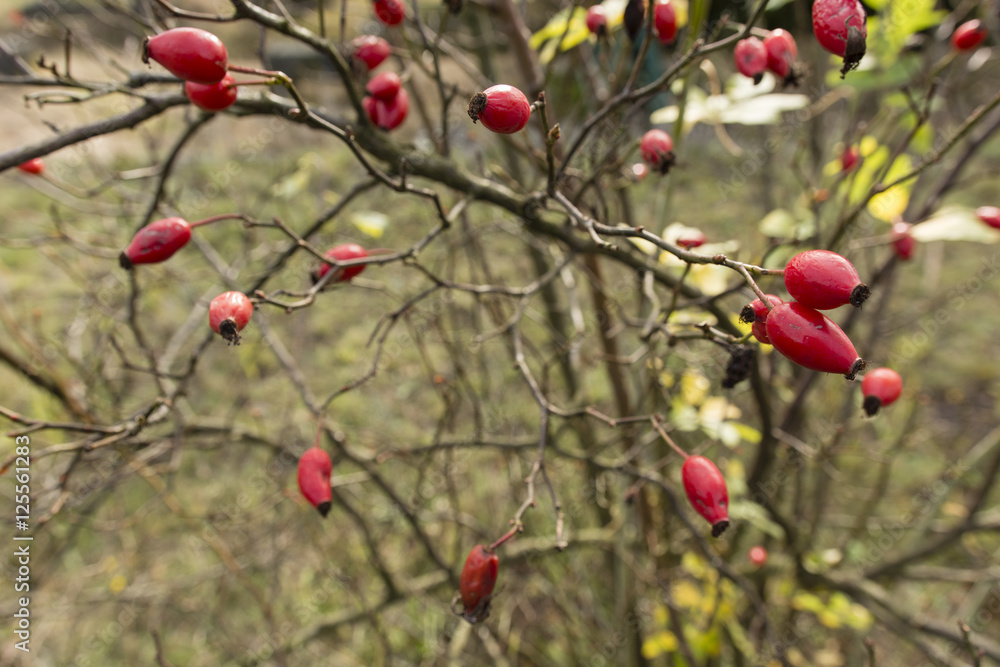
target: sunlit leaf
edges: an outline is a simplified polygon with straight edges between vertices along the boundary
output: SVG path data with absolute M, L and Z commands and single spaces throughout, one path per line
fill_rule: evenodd
M 755 125 L 774 124 L 780 122 L 782 113 L 803 108 L 809 104 L 808 97 L 800 94 L 768 93 L 774 87 L 774 78 L 769 76 L 757 87 L 745 84 L 751 80 L 744 77 L 727 85 L 727 93 L 719 95 L 696 94 L 697 88 L 691 88 L 686 102 L 684 121 L 689 126 L 699 123 L 713 124 L 717 123 Z M 679 109 L 675 104 L 654 111 L 649 118 L 653 124 L 667 124 L 675 122 L 679 116 Z
M 351 222 L 358 230 L 372 238 L 378 239 L 382 236 L 389 223 L 389 217 L 381 212 L 371 211 L 358 211 L 351 216 Z
M 886 222 L 891 222 L 901 216 L 905 211 L 909 202 L 910 195 L 915 179 L 911 179 L 894 186 L 870 199 L 867 206 L 868 211 L 875 217 Z M 892 182 L 912 171 L 912 161 L 909 155 L 902 154 L 894 161 L 882 181 L 887 183 Z
M 940 210 L 931 217 L 919 224 L 914 225 L 911 229 L 912 236 L 920 242 L 941 241 L 968 241 L 982 243 L 1000 243 L 1000 230 L 989 227 L 978 218 L 972 209 L 957 207 L 947 207 Z
M 651 660 L 665 653 L 675 651 L 679 646 L 677 639 L 670 631 L 661 631 L 644 641 L 642 647 L 642 653 L 645 658 Z

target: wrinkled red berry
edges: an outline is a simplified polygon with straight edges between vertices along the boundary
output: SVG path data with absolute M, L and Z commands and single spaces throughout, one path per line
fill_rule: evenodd
M 478 119 L 488 129 L 494 132 L 504 134 L 511 134 L 522 130 L 527 124 L 530 117 L 530 105 L 525 95 L 518 89 L 512 86 L 504 84 L 497 84 L 476 95 L 469 102 L 468 113 L 474 124 Z
M 662 174 L 666 174 L 675 162 L 672 139 L 668 133 L 659 129 L 651 129 L 644 134 L 640 142 L 640 153 L 644 161 Z
M 682 468 L 682 479 L 687 496 L 693 508 L 711 524 L 713 537 L 719 537 L 729 525 L 728 510 L 728 491 L 722 473 L 712 461 L 702 456 L 688 456 Z
M 395 99 L 401 88 L 401 79 L 395 72 L 383 72 L 373 77 L 366 85 L 366 90 L 372 97 L 386 102 L 390 102 Z
M 253 305 L 249 298 L 241 292 L 231 291 L 222 294 L 213 299 L 209 307 L 209 324 L 213 331 L 221 336 L 228 342 L 235 345 L 240 343 L 239 331 L 243 329 L 249 321 L 253 312 Z
M 214 84 L 201 84 L 188 81 L 185 85 L 185 93 L 189 100 L 201 109 L 212 112 L 224 110 L 233 104 L 237 98 L 237 89 L 232 74 L 227 73 L 222 80 Z
M 861 387 L 864 398 L 863 407 L 868 416 L 874 416 L 882 406 L 888 406 L 897 400 L 901 394 L 903 385 L 901 376 L 892 369 L 881 367 L 868 372 L 862 377 Z
M 388 26 L 395 26 L 402 22 L 405 16 L 405 9 L 401 0 L 376 0 L 373 4 L 373 8 L 378 19 L 384 24 Z
M 818 311 L 796 302 L 787 302 L 778 305 L 769 312 L 766 324 L 766 332 L 776 350 L 793 362 L 809 369 L 830 373 L 839 373 L 852 380 L 866 364 L 858 355 L 852 342 L 838 325 Z
M 956 28 L 951 37 L 951 44 L 954 49 L 962 51 L 972 50 L 978 47 L 985 39 L 987 32 L 978 19 L 975 19 L 962 24 Z
M 663 0 L 654 4 L 653 13 L 655 31 L 659 39 L 662 44 L 668 44 L 674 41 L 677 31 L 677 27 L 676 10 L 670 0 Z
M 35 175 L 41 175 L 45 169 L 42 158 L 34 158 L 18 165 L 18 169 L 23 172 Z
M 490 602 L 498 574 L 498 558 L 496 553 L 489 551 L 482 545 L 476 545 L 470 552 L 464 565 L 460 578 L 460 595 L 464 610 L 463 617 L 471 623 L 479 623 L 488 616 Z
M 607 17 L 605 9 L 600 5 L 593 5 L 587 9 L 586 20 L 586 24 L 589 31 L 593 34 L 599 37 L 606 35 L 607 29 Z
M 768 52 L 761 40 L 753 35 L 738 42 L 734 50 L 734 58 L 737 68 L 743 75 L 753 79 L 755 84 L 761 81 L 768 64 Z
M 743 308 L 740 315 L 740 320 L 745 323 L 753 322 L 751 333 L 759 342 L 770 345 L 771 343 L 766 331 L 766 322 L 770 309 L 758 298 Z M 772 307 L 776 306 L 784 302 L 782 299 L 772 294 L 765 294 Z
M 357 243 L 348 243 L 335 246 L 327 251 L 324 256 L 337 261 L 344 261 L 368 257 L 367 251 Z M 366 267 L 365 263 L 337 269 L 339 273 L 332 278 L 330 282 L 346 282 L 361 273 Z M 314 280 L 317 281 L 325 276 L 333 268 L 330 264 L 325 264 L 315 273 Z
M 842 78 L 849 71 L 856 68 L 866 51 L 867 26 L 865 10 L 859 0 L 815 0 L 812 9 L 813 32 L 822 47 L 835 55 L 843 57 Z
M 301 492 L 308 502 L 316 508 L 323 517 L 327 516 L 331 507 L 332 494 L 331 483 L 332 462 L 328 454 L 318 446 L 314 446 L 306 451 L 299 460 L 297 474 L 298 485 Z
M 912 236 L 911 231 L 912 226 L 908 223 L 900 221 L 893 224 L 891 234 L 894 251 L 899 258 L 905 261 L 911 259 L 916 247 L 916 239 Z
M 786 81 L 793 79 L 793 68 L 797 55 L 797 46 L 791 34 L 783 29 L 776 29 L 767 35 L 763 41 L 764 46 L 767 53 L 767 68 L 780 78 Z
M 183 27 L 172 29 L 145 39 L 143 62 L 147 62 L 151 58 L 176 76 L 184 80 L 202 84 L 215 84 L 222 80 L 228 70 L 228 58 L 226 48 L 220 39 L 213 34 L 197 28 Z
M 397 94 L 390 102 L 369 96 L 363 97 L 362 104 L 373 124 L 387 131 L 395 128 L 404 122 L 408 114 L 409 106 L 409 95 L 405 89 L 400 88 Z
M 354 55 L 357 59 L 364 63 L 369 70 L 373 69 L 383 62 L 391 53 L 391 49 L 389 43 L 383 38 L 373 35 L 361 35 L 352 40 L 352 44 Z
M 984 206 L 976 209 L 976 213 L 980 220 L 989 226 L 995 228 L 1000 229 L 1000 208 L 991 206 Z
M 784 271 L 784 280 L 786 288 L 791 296 L 805 306 L 819 310 L 826 310 L 849 304 L 858 307 L 867 299 L 871 292 L 868 286 L 862 283 L 856 270 L 847 259 L 836 253 L 826 250 L 808 250 L 795 255 L 787 264 Z
M 119 258 L 122 267 L 128 269 L 137 264 L 145 264 L 162 262 L 170 257 L 187 243 L 191 235 L 191 225 L 186 221 L 177 217 L 171 217 L 153 222 L 138 231 L 129 245 L 121 254 Z

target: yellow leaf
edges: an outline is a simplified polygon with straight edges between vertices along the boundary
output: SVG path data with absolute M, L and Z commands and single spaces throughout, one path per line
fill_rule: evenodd
M 676 584 L 672 591 L 673 598 L 677 605 L 691 609 L 696 608 L 703 602 L 703 595 L 701 591 L 693 582 L 686 580 L 682 580 Z
M 120 574 L 116 574 L 111 579 L 109 585 L 110 592 L 117 594 L 124 590 L 127 584 L 126 578 Z
M 381 238 L 389 222 L 388 216 L 382 213 L 373 211 L 358 211 L 352 215 L 351 222 L 358 230 L 372 238 L 376 239 Z
M 698 406 L 704 401 L 708 394 L 711 384 L 707 377 L 706 377 L 696 370 L 689 368 L 684 371 L 681 377 L 681 396 L 685 403 L 692 406 Z
M 642 649 L 643 656 L 648 659 L 653 659 L 664 653 L 677 650 L 679 646 L 677 639 L 670 631 L 663 631 L 646 640 L 643 644 Z

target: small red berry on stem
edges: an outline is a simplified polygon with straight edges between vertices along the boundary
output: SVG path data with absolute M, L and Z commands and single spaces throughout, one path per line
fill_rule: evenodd
M 687 496 L 694 509 L 712 525 L 712 537 L 719 537 L 729 525 L 728 508 L 728 491 L 722 473 L 712 461 L 702 456 L 688 456 L 682 467 L 682 479 Z
M 655 3 L 653 8 L 654 28 L 661 44 L 668 44 L 673 42 L 676 36 L 677 28 L 676 10 L 670 0 L 664 0 Z
M 954 49 L 960 51 L 965 51 L 972 50 L 978 47 L 985 39 L 987 32 L 979 20 L 971 20 L 957 27 L 951 37 L 951 44 Z
M 991 206 L 984 206 L 976 209 L 976 213 L 980 220 L 989 226 L 1000 230 L 1000 208 Z
M 384 24 L 388 26 L 395 26 L 402 22 L 405 16 L 405 9 L 401 0 L 375 0 L 373 4 L 374 11 L 378 19 Z
M 335 246 L 327 251 L 324 256 L 337 261 L 342 261 L 363 258 L 368 256 L 366 250 L 357 243 L 348 243 Z M 365 263 L 336 269 L 337 273 L 333 276 L 329 282 L 346 282 L 362 272 L 366 267 Z M 319 282 L 333 267 L 329 264 L 325 264 L 314 273 L 314 282 Z
M 489 608 L 498 573 L 498 558 L 495 552 L 488 549 L 481 544 L 475 546 L 470 552 L 464 565 L 460 578 L 460 596 L 463 607 L 462 616 L 469 622 L 474 624 L 483 621 L 489 614 Z
M 763 41 L 763 45 L 767 53 L 767 68 L 787 84 L 794 85 L 799 77 L 794 65 L 797 57 L 797 46 L 791 34 L 783 29 L 776 29 L 767 35 Z
M 818 311 L 797 302 L 787 302 L 776 306 L 767 314 L 766 333 L 775 349 L 791 361 L 806 368 L 823 372 L 843 374 L 850 381 L 867 365 L 858 355 L 852 342 L 838 325 Z
M 331 481 L 332 463 L 328 454 L 316 444 L 305 452 L 299 460 L 297 474 L 297 480 L 300 491 L 307 501 L 316 508 L 323 517 L 327 516 L 331 507 L 332 493 Z
M 759 342 L 770 345 L 771 343 L 766 331 L 766 322 L 771 308 L 783 303 L 782 299 L 772 294 L 764 294 L 770 304 L 770 309 L 760 298 L 756 299 L 742 309 L 740 316 L 740 321 L 746 323 L 753 322 L 752 334 Z
M 686 232 L 681 236 L 677 238 L 676 243 L 677 245 L 689 250 L 701 246 L 706 242 L 707 238 L 705 234 L 699 230 L 693 229 Z
M 600 38 L 606 36 L 607 32 L 607 17 L 606 12 L 602 5 L 593 5 L 587 9 L 586 20 L 586 24 L 589 31 L 596 36 Z
M 374 98 L 387 102 L 391 102 L 397 95 L 400 91 L 402 82 L 399 76 L 393 72 L 383 72 L 373 77 L 366 85 L 366 91 Z
M 373 124 L 380 128 L 388 131 L 394 129 L 403 123 L 408 115 L 409 105 L 409 94 L 401 87 L 395 97 L 388 101 L 369 96 L 363 98 L 362 105 Z
M 45 168 L 42 158 L 34 158 L 18 165 L 18 169 L 26 173 L 34 175 L 40 175 L 44 172 Z
M 185 83 L 185 94 L 192 103 L 205 111 L 214 112 L 222 111 L 232 105 L 237 100 L 237 87 L 231 73 L 226 73 L 222 80 L 214 84 L 200 84 L 189 81 Z
M 241 292 L 231 291 L 222 294 L 213 299 L 209 307 L 209 323 L 213 331 L 220 335 L 230 344 L 238 345 L 241 339 L 238 332 L 242 330 L 248 323 L 253 313 L 253 305 L 249 298 Z
M 364 35 L 356 37 L 351 43 L 353 48 L 353 54 L 360 62 L 364 63 L 368 70 L 372 70 L 380 64 L 390 55 L 391 51 L 389 43 L 383 38 L 373 35 Z
M 912 224 L 900 221 L 893 224 L 890 236 L 892 240 L 893 248 L 895 253 L 901 260 L 906 261 L 910 260 L 916 248 L 916 240 L 911 233 Z
M 841 79 L 848 72 L 856 68 L 866 52 L 867 27 L 865 10 L 859 0 L 815 0 L 812 9 L 813 32 L 822 47 L 835 55 L 843 57 L 843 66 L 841 70 Z
M 227 74 L 228 58 L 226 48 L 220 39 L 213 34 L 197 28 L 182 27 L 168 30 L 162 33 L 146 38 L 144 45 L 143 62 L 153 59 L 173 74 L 186 81 L 203 84 L 216 84 Z
M 478 119 L 488 129 L 496 133 L 510 134 L 520 131 L 527 125 L 531 112 L 529 103 L 525 95 L 518 89 L 512 86 L 504 84 L 497 84 L 473 96 L 468 106 L 467 112 L 474 124 Z
M 867 416 L 874 416 L 882 406 L 888 406 L 897 400 L 901 394 L 903 385 L 901 376 L 895 371 L 888 368 L 880 367 L 866 373 L 862 379 L 861 386 L 864 399 L 863 406 Z
M 738 42 L 734 50 L 734 58 L 737 68 L 743 75 L 753 79 L 755 84 L 759 84 L 768 65 L 768 52 L 763 43 L 759 38 L 751 36 Z
M 858 146 L 849 146 L 844 149 L 841 155 L 841 172 L 849 172 L 856 167 L 860 158 L 860 151 Z
M 757 545 L 749 549 L 748 556 L 751 563 L 758 567 L 764 566 L 768 558 L 768 552 L 763 546 Z
M 120 255 L 119 260 L 122 268 L 131 269 L 133 265 L 163 262 L 170 257 L 187 243 L 191 235 L 191 225 L 184 219 L 177 217 L 171 217 L 153 222 L 138 231 L 129 245 Z
M 847 259 L 836 253 L 826 250 L 808 250 L 795 255 L 787 264 L 784 270 L 784 280 L 786 288 L 792 297 L 804 305 L 819 310 L 826 310 L 849 304 L 858 307 L 870 296 L 870 288 L 861 281 L 855 268 Z
M 662 174 L 666 174 L 675 162 L 672 139 L 668 133 L 659 129 L 651 129 L 644 134 L 640 142 L 640 152 L 644 161 Z

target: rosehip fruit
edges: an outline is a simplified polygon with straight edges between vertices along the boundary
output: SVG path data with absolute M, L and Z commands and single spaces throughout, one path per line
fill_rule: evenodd
M 395 26 L 402 22 L 405 16 L 405 9 L 403 3 L 399 0 L 376 0 L 373 4 L 373 8 L 378 19 L 384 24 L 388 26 Z
M 841 168 L 842 172 L 849 172 L 856 166 L 860 158 L 860 151 L 858 146 L 852 146 L 845 148 L 841 155 Z
M 34 158 L 18 165 L 18 169 L 26 173 L 36 175 L 41 175 L 44 171 L 45 167 L 42 158 Z
M 530 117 L 530 105 L 525 95 L 518 89 L 512 86 L 504 84 L 497 84 L 473 96 L 468 107 L 468 113 L 474 124 L 478 119 L 488 129 L 496 133 L 511 134 L 519 131 L 526 126 Z
M 318 446 L 314 446 L 306 451 L 299 460 L 297 474 L 298 485 L 301 492 L 308 502 L 316 508 L 323 517 L 327 516 L 331 507 L 332 494 L 331 483 L 332 462 L 328 454 Z
M 951 37 L 951 45 L 955 50 L 964 51 L 972 50 L 978 47 L 984 40 L 987 34 L 986 30 L 979 20 L 971 20 L 957 27 Z
M 489 615 L 489 607 L 498 572 L 498 558 L 496 553 L 489 551 L 482 545 L 476 545 L 470 552 L 464 565 L 460 578 L 460 596 L 464 608 L 462 616 L 471 623 L 479 623 Z
M 689 250 L 703 245 L 707 239 L 706 235 L 698 229 L 693 229 L 686 232 L 675 241 L 677 245 Z
M 682 467 L 682 479 L 687 496 L 694 509 L 712 525 L 712 537 L 719 537 L 729 525 L 728 510 L 728 493 L 725 481 L 721 472 L 711 460 L 701 456 L 689 456 Z
M 783 29 L 776 29 L 766 36 L 763 42 L 767 55 L 767 68 L 784 81 L 790 83 L 796 78 L 794 72 L 794 65 L 797 55 L 797 46 L 791 34 Z
M 249 321 L 253 312 L 253 305 L 249 298 L 241 292 L 231 291 L 222 294 L 213 299 L 209 307 L 209 322 L 213 331 L 220 335 L 231 344 L 238 345 L 240 341 L 239 331 L 243 329 Z
M 405 89 L 400 88 L 397 95 L 392 100 L 387 101 L 368 96 L 362 99 L 362 104 L 373 124 L 387 131 L 396 128 L 405 121 L 409 108 L 409 96 Z
M 753 35 L 738 42 L 734 50 L 734 58 L 737 68 L 743 75 L 753 79 L 755 84 L 759 84 L 768 65 L 768 52 L 761 40 Z
M 916 240 L 912 235 L 910 231 L 912 226 L 908 223 L 900 221 L 893 224 L 891 235 L 894 251 L 900 259 L 906 261 L 911 259 L 916 247 Z
M 753 301 L 742 309 L 739 320 L 745 323 L 752 322 L 752 334 L 759 342 L 770 345 L 771 343 L 766 331 L 766 323 L 770 310 L 759 298 Z M 772 294 L 765 294 L 765 296 L 773 307 L 783 303 L 782 299 Z
M 366 85 L 366 91 L 374 98 L 387 102 L 393 101 L 399 92 L 402 83 L 400 78 L 395 72 L 383 72 L 373 77 Z
M 767 335 L 775 349 L 791 361 L 806 368 L 823 372 L 842 374 L 851 381 L 865 367 L 865 363 L 858 355 L 852 342 L 838 325 L 818 311 L 797 302 L 787 302 L 778 305 L 770 311 L 766 323 Z
M 822 47 L 835 55 L 843 57 L 843 66 L 841 70 L 841 79 L 850 71 L 856 68 L 865 54 L 867 33 L 866 12 L 859 0 L 815 0 L 812 9 L 813 32 Z
M 751 563 L 757 567 L 761 567 L 766 563 L 768 556 L 768 551 L 762 546 L 758 545 L 751 548 L 748 553 L 748 557 Z
M 674 41 L 677 31 L 677 27 L 676 10 L 670 0 L 655 3 L 653 9 L 654 27 L 655 31 L 659 38 L 661 44 L 668 44 Z
M 984 206 L 976 209 L 976 213 L 980 220 L 989 226 L 995 228 L 1000 229 L 1000 208 L 991 206 Z
M 819 310 L 826 310 L 849 304 L 858 307 L 870 296 L 870 288 L 860 281 L 857 271 L 847 259 L 836 253 L 826 250 L 808 250 L 795 255 L 787 264 L 784 271 L 784 280 L 786 288 L 791 296 L 805 306 Z
M 226 48 L 220 39 L 213 34 L 197 28 L 182 27 L 172 29 L 145 39 L 144 47 L 143 62 L 147 62 L 151 58 L 176 76 L 184 80 L 202 84 L 215 84 L 222 80 L 228 70 L 228 57 Z
M 640 152 L 644 161 L 662 174 L 666 174 L 675 162 L 672 139 L 668 133 L 659 129 L 651 129 L 644 134 L 640 142 Z
M 363 35 L 355 38 L 352 42 L 352 46 L 354 50 L 354 57 L 364 63 L 368 70 L 372 70 L 380 64 L 390 55 L 391 51 L 389 43 L 383 38 L 373 35 Z
M 874 416 L 882 406 L 888 406 L 897 400 L 902 392 L 902 377 L 895 371 L 888 368 L 881 367 L 866 373 L 862 379 L 861 387 L 864 398 L 863 406 L 867 416 Z
M 214 112 L 224 110 L 233 104 L 237 98 L 237 89 L 232 74 L 227 72 L 221 81 L 214 84 L 201 84 L 188 81 L 185 85 L 185 94 L 191 102 L 205 111 Z
M 589 31 L 593 34 L 599 37 L 604 37 L 607 33 L 607 18 L 605 9 L 600 5 L 593 5 L 587 9 L 586 20 L 586 24 Z
M 348 243 L 335 246 L 327 251 L 324 256 L 338 261 L 342 261 L 368 257 L 367 251 L 357 243 Z M 329 282 L 345 282 L 360 274 L 366 267 L 365 263 L 337 269 L 338 273 Z M 315 272 L 314 281 L 321 279 L 333 268 L 330 264 L 325 264 Z
M 153 222 L 138 231 L 129 245 L 120 255 L 119 260 L 122 268 L 129 269 L 136 264 L 145 264 L 162 262 L 170 257 L 187 243 L 191 235 L 191 225 L 183 219 L 176 217 L 171 217 Z

